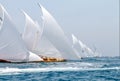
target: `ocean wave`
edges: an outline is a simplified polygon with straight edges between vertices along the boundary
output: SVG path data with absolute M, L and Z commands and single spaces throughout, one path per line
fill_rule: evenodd
M 67 71 L 97 71 L 110 70 L 120 70 L 120 67 L 116 67 L 102 68 L 85 68 L 71 67 L 56 67 L 48 68 L 50 67 L 46 68 L 12 68 L 6 67 L 8 68 L 0 68 L 0 75 L 11 75 L 25 73 L 31 73 L 35 72 L 33 73 L 40 72 L 50 72 L 51 71 L 55 72 L 64 71 L 64 72 Z

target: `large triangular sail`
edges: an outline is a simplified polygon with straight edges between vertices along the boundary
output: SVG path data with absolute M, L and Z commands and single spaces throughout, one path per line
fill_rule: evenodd
M 39 5 L 41 8 L 43 14 L 44 20 L 44 32 L 43 33 L 48 39 L 60 52 L 63 57 L 64 58 L 68 60 L 80 60 L 80 59 L 76 54 L 72 47 L 69 43 L 68 39 L 65 35 L 63 31 L 59 25 L 56 21 L 51 15 L 44 7 L 39 4 Z
M 93 50 L 89 48 L 89 47 L 82 43 L 83 42 L 79 40 L 79 44 L 84 52 L 87 53 L 87 57 L 94 57 L 95 55 L 93 51 L 91 51 Z
M 82 55 L 82 56 L 86 57 L 90 57 L 90 56 L 94 57 L 95 56 L 95 52 L 92 52 L 94 51 L 87 46 L 80 40 L 78 40 L 72 33 L 73 44 L 73 48 L 76 48 L 74 49 Z M 83 54 L 84 54 L 84 55 L 83 56 Z M 88 56 L 85 56 L 86 55 Z
M 22 40 L 19 34 L 14 25 L 11 21 L 10 17 L 6 11 L 3 7 L 4 6 L 0 5 L 0 29 L 1 27 L 0 32 L 0 59 L 1 59 L 13 62 L 23 62 L 28 61 L 29 54 L 26 48 L 23 43 L 22 41 L 21 43 Z
M 44 36 L 42 34 L 44 27 L 45 26 L 41 27 L 40 26 L 37 22 L 33 21 L 33 20 L 28 14 L 23 11 L 23 12 L 25 16 L 26 22 L 23 34 L 22 33 L 22 37 L 25 42 L 25 43 L 30 51 L 31 51 L 41 56 L 54 57 L 60 58 L 61 56 L 57 49 L 52 45 L 48 39 Z
M 32 20 L 25 12 L 23 12 L 25 16 L 26 21 L 24 31 L 22 35 L 22 37 L 27 47 L 30 51 L 33 51 L 37 45 L 40 37 L 41 37 L 42 31 L 40 29 L 39 25 Z
M 10 17 L 6 10 L 4 9 L 2 5 L 0 5 L 0 21 L 1 19 L 0 24 L 0 60 L 4 61 L 3 60 L 10 62 L 29 62 L 42 61 L 42 59 L 40 57 L 33 53 L 29 52 L 24 44 L 24 43 L 21 37 L 19 32 L 16 30 L 15 26 L 12 22 Z
M 74 50 L 75 50 L 79 57 L 82 56 L 84 56 L 82 52 L 81 46 L 79 44 L 79 40 L 74 36 L 76 35 L 72 34 L 72 38 L 73 44 L 72 46 Z

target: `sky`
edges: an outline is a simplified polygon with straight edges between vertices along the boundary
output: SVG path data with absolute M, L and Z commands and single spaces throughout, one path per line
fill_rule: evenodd
M 25 18 L 21 10 L 24 10 L 32 19 L 41 23 L 41 19 L 40 18 L 42 14 L 41 15 L 41 11 L 38 5 L 36 4 L 38 3 L 42 4 L 53 16 L 57 21 L 65 32 L 69 39 L 71 39 L 71 34 L 73 34 L 84 43 L 92 49 L 94 49 L 94 47 L 96 47 L 98 52 L 103 56 L 118 56 L 119 54 L 119 0 L 0 0 L 0 2 L 5 8 L 11 16 L 15 25 L 16 25 L 17 29 L 21 32 L 24 30 Z

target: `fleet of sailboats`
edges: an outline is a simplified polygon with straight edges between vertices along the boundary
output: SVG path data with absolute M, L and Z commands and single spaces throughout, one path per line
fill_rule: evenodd
M 47 61 L 47 60 L 51 61 L 55 61 L 74 60 L 80 60 L 81 58 L 81 54 L 83 54 L 83 52 L 94 54 L 94 52 L 88 47 L 79 40 L 72 34 L 73 41 L 73 45 L 71 47 L 69 39 L 67 37 L 61 27 L 53 17 L 42 5 L 38 4 L 42 12 L 42 18 L 43 22 L 42 23 L 42 28 L 37 21 L 35 22 L 24 10 L 23 13 L 25 16 L 25 25 L 24 32 L 23 32 L 21 37 L 20 33 L 17 30 L 10 16 L 1 4 L 0 7 L 0 61 L 9 62 L 36 62 Z M 42 51 L 40 47 L 42 46 L 42 40 L 45 39 L 46 41 L 46 43 L 50 44 L 53 50 L 52 51 L 53 54 L 45 54 L 45 52 L 40 52 Z M 45 50 L 46 51 L 50 50 L 50 48 Z M 54 53 L 55 51 L 56 55 Z
M 26 47 L 20 35 L 15 26 L 12 22 L 12 20 L 10 16 L 1 4 L 0 7 L 0 17 L 1 19 L 0 24 L 1 22 L 0 28 L 1 26 L 0 33 L 0 60 L 2 60 L 10 62 L 22 62 L 37 61 L 42 61 L 42 59 L 40 57 L 33 53 L 29 53 L 29 52 Z
M 46 57 L 47 60 L 48 57 L 52 59 L 53 62 L 53 59 L 52 58 L 56 59 L 55 58 L 59 59 L 56 57 L 52 56 L 48 55 L 50 56 L 46 55 L 44 55 L 44 51 L 42 55 L 41 53 L 41 47 L 40 49 L 41 44 L 40 44 L 42 37 L 43 28 L 38 27 L 41 26 L 37 23 L 36 25 L 36 21 L 35 23 L 32 18 L 26 13 L 23 11 L 23 12 L 25 16 L 26 22 L 23 34 L 22 33 L 22 37 L 28 49 L 29 50 L 38 55 L 41 57 Z M 50 62 L 50 59 L 49 60 Z
M 74 50 L 73 50 L 71 45 L 68 43 L 70 43 L 68 39 L 65 35 L 64 31 L 62 30 L 60 26 L 52 16 L 43 6 L 39 4 L 40 7 L 42 11 L 44 19 L 44 32 L 43 33 L 49 40 L 60 52 L 62 56 L 64 56 L 65 59 L 72 60 L 80 60 L 80 59 L 76 54 Z
M 78 40 L 76 36 L 73 34 L 72 33 L 73 44 L 73 48 L 78 52 L 79 52 L 80 55 L 82 55 L 82 57 L 99 57 L 99 55 L 97 51 L 96 50 L 94 51 L 91 49 L 80 40 Z

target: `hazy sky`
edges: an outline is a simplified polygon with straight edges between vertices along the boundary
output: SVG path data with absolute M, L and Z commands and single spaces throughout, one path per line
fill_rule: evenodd
M 91 48 L 93 49 L 94 47 L 95 46 L 100 53 L 104 56 L 118 56 L 119 54 L 119 0 L 0 0 L 0 2 L 6 9 L 13 19 L 13 20 L 15 24 L 21 33 L 23 31 L 25 22 L 23 13 L 20 11 L 23 10 L 35 20 L 39 21 L 39 24 L 41 20 L 40 19 L 41 13 L 40 9 L 37 4 L 38 2 L 42 4 L 55 18 L 61 26 L 62 28 L 70 39 L 71 32 L 72 33 L 76 35 L 79 39 Z

